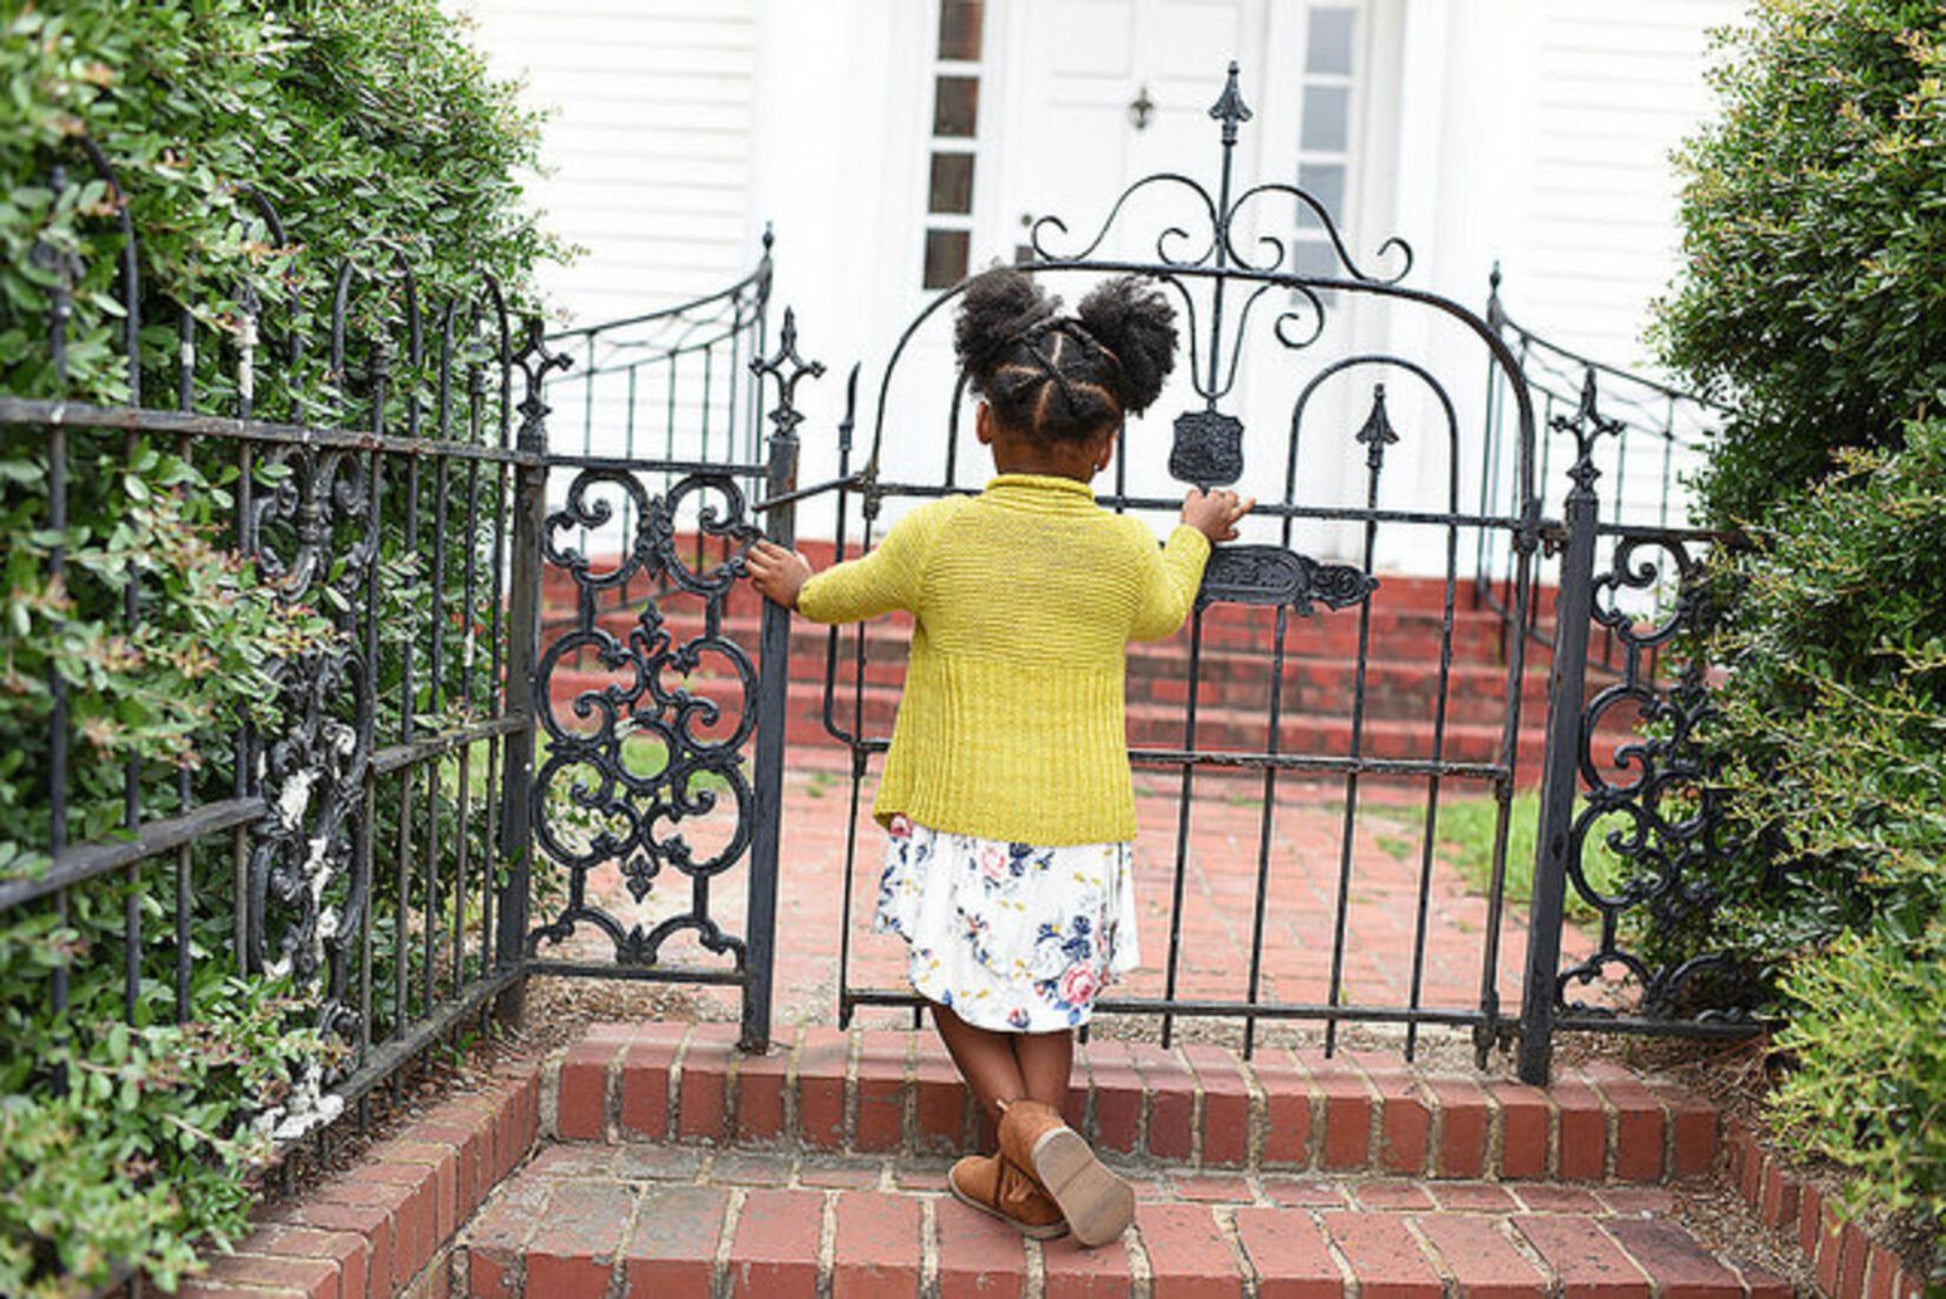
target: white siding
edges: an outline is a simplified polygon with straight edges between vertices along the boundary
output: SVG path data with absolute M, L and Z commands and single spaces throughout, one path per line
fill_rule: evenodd
M 453 0 L 453 8 L 478 21 L 478 41 L 495 75 L 524 79 L 528 105 L 549 112 L 543 154 L 548 171 L 530 182 L 532 198 L 551 230 L 584 250 L 576 262 L 544 272 L 541 285 L 559 323 L 586 324 L 654 309 L 722 288 L 755 264 L 751 243 L 751 151 L 757 44 L 755 0 L 579 0 L 573 5 L 540 5 L 531 0 Z
M 1648 355 L 1640 337 L 1649 320 L 1649 302 L 1665 290 L 1678 265 L 1677 180 L 1669 154 L 1715 110 L 1704 75 L 1709 53 L 1708 29 L 1735 21 L 1743 5 L 1730 0 L 1546 0 L 1537 53 L 1534 151 L 1525 254 L 1505 285 L 1510 308 L 1526 325 L 1615 365 L 1642 366 Z

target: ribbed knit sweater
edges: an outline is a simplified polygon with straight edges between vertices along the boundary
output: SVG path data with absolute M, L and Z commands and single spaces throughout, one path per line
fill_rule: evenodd
M 1148 525 L 1100 507 L 1086 484 L 1064 478 L 1008 474 L 995 477 L 981 495 L 933 501 L 900 518 L 875 551 L 810 578 L 799 592 L 798 610 L 819 623 L 855 621 L 902 609 L 916 617 L 905 686 L 874 811 L 882 825 L 898 814 L 936 830 L 1049 846 L 1132 840 L 1137 825 L 1125 733 L 1126 644 L 1173 635 L 1191 611 L 1211 545 L 1199 530 L 1179 525 L 1160 549 Z

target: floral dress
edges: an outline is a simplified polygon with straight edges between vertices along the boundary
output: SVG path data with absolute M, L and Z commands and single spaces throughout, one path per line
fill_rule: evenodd
M 966 1023 L 993 1031 L 1051 1032 L 1086 1024 L 1102 987 L 1140 964 L 1131 883 L 1132 846 L 1127 842 L 1045 847 L 936 831 L 896 815 L 891 823 L 873 930 L 900 934 L 910 944 L 910 983 L 921 996 L 953 1010 Z

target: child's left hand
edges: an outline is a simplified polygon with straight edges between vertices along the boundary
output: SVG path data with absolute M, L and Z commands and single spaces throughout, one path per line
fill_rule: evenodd
M 767 599 L 788 609 L 796 609 L 800 589 L 813 574 L 810 563 L 802 554 L 768 541 L 758 541 L 752 545 L 744 560 L 754 589 Z

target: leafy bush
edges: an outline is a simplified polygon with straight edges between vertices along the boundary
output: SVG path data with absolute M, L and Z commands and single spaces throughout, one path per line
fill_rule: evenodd
M 464 45 L 435 0 L 0 0 L 0 393 L 120 404 L 132 396 L 119 347 L 119 212 L 80 144 L 85 135 L 113 164 L 137 235 L 143 288 L 142 404 L 175 404 L 181 315 L 191 319 L 197 409 L 234 414 L 245 305 L 262 305 L 253 409 L 321 424 L 368 423 L 370 336 L 394 339 L 385 415 L 393 428 L 435 407 L 425 373 L 404 363 L 402 262 L 411 267 L 430 340 L 452 306 L 463 342 L 479 333 L 483 269 L 499 276 L 517 312 L 533 265 L 558 250 L 518 205 L 517 171 L 535 162 L 535 123 Z M 250 1171 L 266 1150 L 255 1123 L 328 1048 L 287 983 L 239 976 L 231 844 L 206 840 L 188 853 L 189 914 L 173 915 L 168 858 L 70 891 L 64 919 L 45 901 L 0 913 L 0 1294 L 82 1294 L 128 1263 L 170 1288 L 198 1247 L 239 1233 L 252 1197 Z M 238 726 L 278 733 L 275 663 L 346 632 L 336 613 L 281 599 L 234 552 L 235 495 L 243 489 L 236 445 L 213 439 L 182 446 L 78 427 L 68 431 L 68 528 L 49 529 L 49 447 L 41 430 L 0 428 L 0 881 L 31 875 L 47 862 L 50 677 L 66 681 L 72 721 L 69 841 L 113 836 L 130 785 L 151 816 L 232 793 Z M 449 679 L 435 684 L 421 659 L 411 696 L 401 686 L 406 645 L 426 640 L 434 584 L 448 591 L 451 644 L 485 636 L 452 597 L 484 552 L 494 513 L 488 493 L 477 536 L 451 518 L 446 572 L 431 571 L 434 473 L 390 475 L 381 508 L 379 728 L 397 736 L 404 707 L 463 712 L 456 647 Z M 374 1037 L 396 1030 L 393 991 L 430 977 L 417 939 L 450 910 L 451 894 L 403 916 L 404 897 L 372 899 Z M 346 366 L 328 371 L 332 287 L 343 259 L 358 267 Z M 64 381 L 47 344 L 57 259 L 78 275 Z M 192 956 L 188 1023 L 176 1024 L 177 922 Z M 380 798 L 376 842 L 396 843 L 404 796 Z M 287 470 L 261 456 L 247 469 L 260 500 Z M 442 844 L 462 835 L 450 797 L 437 812 Z M 149 938 L 128 953 L 123 918 L 131 906 Z M 69 976 L 69 1008 L 56 1015 L 50 985 L 57 969 Z M 482 843 L 472 859 L 476 873 L 497 867 Z M 279 240 L 253 194 L 282 216 Z M 63 575 L 47 564 L 55 545 L 65 548 Z M 418 533 L 402 524 L 416 502 Z
M 1715 650 L 1727 666 L 1713 738 L 1723 760 L 1722 779 L 1746 833 L 1720 884 L 1730 901 L 1708 938 L 1776 989 L 1776 1007 L 1792 1020 L 1780 1043 L 1799 1065 L 1776 1101 L 1794 1144 L 1859 1168 L 1866 1176 L 1854 1198 L 1946 1213 L 1946 1162 L 1939 1158 L 1946 1075 L 1939 1058 L 1941 958 L 1946 952 L 1946 528 L 1946 419 L 1909 424 L 1902 452 L 1846 453 L 1842 469 L 1759 535 L 1728 576 L 1739 586 Z
M 1656 331 L 1664 361 L 1700 390 L 1736 406 L 1700 482 L 1703 512 L 1718 527 L 1760 520 L 1774 505 L 1833 469 L 1836 447 L 1895 447 L 1905 420 L 1939 413 L 1946 388 L 1946 169 L 1946 10 L 1933 0 L 1760 0 L 1748 26 L 1723 38 L 1725 63 L 1715 76 L 1722 116 L 1681 151 L 1684 273 L 1662 308 Z

